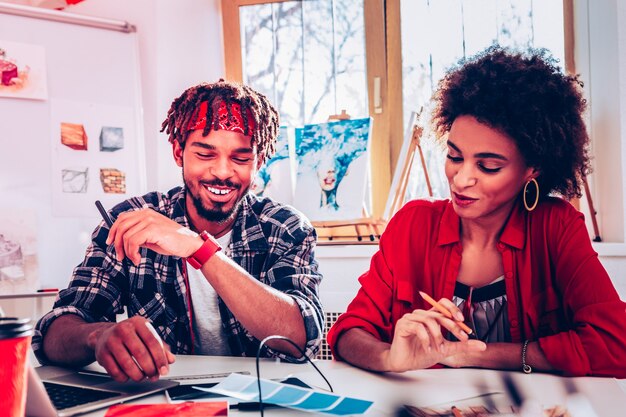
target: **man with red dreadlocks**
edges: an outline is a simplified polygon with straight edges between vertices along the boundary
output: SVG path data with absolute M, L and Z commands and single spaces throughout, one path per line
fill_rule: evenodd
M 155 379 L 167 373 L 175 353 L 216 355 L 255 356 L 262 339 L 271 335 L 287 336 L 311 357 L 317 352 L 322 334 L 323 314 L 317 290 L 321 279 L 313 252 L 317 235 L 310 224 L 298 211 L 268 199 L 260 199 L 248 192 L 258 168 L 273 153 L 279 125 L 277 112 L 265 96 L 246 86 L 221 80 L 215 83 L 192 86 L 173 102 L 161 129 L 169 135 L 175 161 L 182 170 L 184 185 L 163 193 L 154 192 L 122 202 L 110 211 L 114 223 L 110 228 L 103 222 L 96 228 L 83 262 L 75 268 L 69 288 L 61 291 L 52 311 L 39 321 L 32 343 L 39 362 L 76 366 L 97 360 L 117 381 Z M 294 361 L 305 360 L 297 349 L 283 340 L 271 340 L 262 349 L 262 355 Z M 129 318 L 116 324 L 115 317 L 125 309 Z

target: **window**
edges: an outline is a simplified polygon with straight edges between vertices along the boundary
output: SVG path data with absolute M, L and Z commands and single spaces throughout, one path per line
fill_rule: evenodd
M 267 95 L 280 110 L 283 124 L 295 126 L 326 121 L 331 114 L 337 114 L 343 109 L 348 110 L 352 117 L 366 117 L 368 113 L 363 6 L 362 1 L 344 0 L 340 1 L 317 1 L 313 2 L 291 1 L 242 7 L 240 11 L 242 66 L 243 82 L 253 86 Z
M 412 110 L 419 110 L 419 106 L 427 104 L 438 81 L 444 74 L 445 70 L 460 59 L 474 54 L 494 43 L 498 43 L 503 46 L 520 48 L 533 47 L 543 47 L 549 49 L 563 64 L 564 58 L 563 0 L 557 0 L 497 0 L 486 1 L 464 0 L 401 0 L 403 108 L 405 126 Z
M 371 163 L 376 169 L 376 175 L 372 177 L 373 214 L 382 214 L 391 178 L 389 139 L 387 116 L 382 105 L 386 88 L 386 74 L 383 0 L 310 0 L 306 1 L 272 0 L 222 0 L 224 32 L 226 71 L 227 78 L 244 82 L 267 95 L 279 110 L 282 124 L 300 126 L 306 123 L 318 123 L 326 121 L 330 115 L 339 114 L 343 109 L 353 118 L 370 116 L 374 119 L 371 143 Z M 373 97 L 376 90 L 378 97 Z
M 464 0 L 400 0 L 400 5 L 402 93 L 403 127 L 409 123 L 411 113 L 419 111 L 421 107 L 428 106 L 432 93 L 447 69 L 457 63 L 459 59 L 470 56 L 495 43 L 503 46 L 523 49 L 528 47 L 547 48 L 559 61 L 564 71 L 564 25 L 562 0 L 492 0 L 486 1 Z M 438 147 L 432 146 L 432 141 L 424 140 L 422 145 L 435 197 L 448 197 L 448 186 L 443 170 L 445 157 Z M 421 161 L 417 160 L 413 164 L 415 175 L 410 176 L 405 200 L 429 196 L 421 168 Z M 424 130 L 426 138 L 432 132 Z
M 345 108 L 352 117 L 372 116 L 374 120 L 371 155 L 373 177 L 372 188 L 375 215 L 382 215 L 393 173 L 411 112 L 427 104 L 434 88 L 446 69 L 461 58 L 470 55 L 496 42 L 506 46 L 524 46 L 545 47 L 564 63 L 564 37 L 563 0 L 309 0 L 305 1 L 269 0 L 222 0 L 227 78 L 244 81 L 268 95 L 278 107 L 283 123 L 295 125 L 321 122 Z M 439 163 L 433 149 L 426 149 L 431 165 L 431 179 L 436 189 L 446 182 L 442 174 L 443 163 Z M 427 195 L 418 186 L 415 197 Z

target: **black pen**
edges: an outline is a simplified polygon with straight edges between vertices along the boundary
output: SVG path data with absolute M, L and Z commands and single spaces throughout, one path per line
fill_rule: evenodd
M 99 200 L 95 200 L 95 204 L 97 208 L 105 222 L 109 227 L 109 228 L 113 226 L 113 222 L 107 212 L 104 208 L 102 204 Z

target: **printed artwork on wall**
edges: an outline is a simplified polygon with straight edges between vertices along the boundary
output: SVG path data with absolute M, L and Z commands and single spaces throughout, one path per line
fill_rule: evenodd
M 294 205 L 312 220 L 347 220 L 363 217 L 368 173 L 368 153 L 371 128 L 371 118 L 344 120 L 305 126 L 301 129 L 296 129 L 296 151 L 298 166 Z
M 295 146 L 294 129 L 283 126 L 280 129 L 276 145 L 276 152 L 270 159 L 266 160 L 264 164 L 259 170 L 251 187 L 251 191 L 257 195 L 263 197 L 268 197 L 285 204 L 292 204 L 295 184 Z
M 43 100 L 47 99 L 47 78 L 45 60 L 45 50 L 43 46 L 13 42 L 4 40 L 0 40 L 0 97 L 6 97 L 30 99 L 39 99 Z
M 85 217 L 98 216 L 94 204 L 95 200 L 100 200 L 107 209 L 128 198 L 145 192 L 145 170 L 138 140 L 135 136 L 133 109 L 92 103 L 86 103 L 62 100 L 51 100 L 51 124 L 53 188 L 53 215 L 58 216 L 72 216 Z
M 38 275 L 36 211 L 20 208 L 0 208 L 0 294 L 8 294 L 27 293 L 35 290 L 39 287 Z

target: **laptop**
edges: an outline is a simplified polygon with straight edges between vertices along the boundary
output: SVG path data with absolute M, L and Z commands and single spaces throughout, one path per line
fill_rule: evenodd
M 164 391 L 178 385 L 177 381 L 167 380 L 117 383 L 107 375 L 102 373 L 88 372 L 52 366 L 44 366 L 36 368 L 29 367 L 26 407 L 26 417 L 63 417 L 77 415 Z

